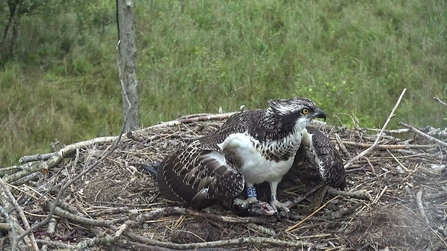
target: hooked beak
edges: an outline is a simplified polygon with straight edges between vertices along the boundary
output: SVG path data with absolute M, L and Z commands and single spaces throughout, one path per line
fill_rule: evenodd
M 323 118 L 325 123 L 326 119 L 326 115 L 321 109 L 317 108 L 314 114 L 315 117 L 318 118 Z

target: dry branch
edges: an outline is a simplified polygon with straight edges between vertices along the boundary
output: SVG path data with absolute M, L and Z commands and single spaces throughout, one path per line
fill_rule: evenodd
M 175 215 L 177 214 L 182 215 L 186 215 L 193 216 L 215 221 L 227 222 L 236 223 L 249 223 L 264 224 L 276 222 L 278 220 L 274 217 L 269 218 L 261 217 L 236 217 L 224 216 L 207 213 L 199 212 L 191 209 L 180 207 L 167 207 L 163 208 L 157 209 L 149 213 L 139 215 L 136 219 L 139 224 L 143 223 L 143 222 L 164 216 Z
M 15 198 L 11 193 L 9 189 L 3 180 L 3 179 L 0 178 L 0 185 L 7 197 L 10 201 L 14 207 L 26 229 L 29 229 L 30 227 L 29 223 L 22 209 L 18 204 Z M 37 247 L 36 241 L 33 234 L 30 234 L 29 237 L 32 247 L 35 250 L 39 250 L 38 245 Z
M 432 148 L 437 146 L 435 145 L 413 145 L 408 144 L 404 145 L 376 145 L 376 149 L 385 150 L 406 149 L 425 148 Z M 344 143 L 342 144 L 357 146 L 361 147 L 368 148 L 373 146 L 373 144 L 366 143 L 362 143 L 346 141 L 341 141 Z
M 309 215 L 305 218 L 296 224 L 286 229 L 286 232 L 288 232 L 292 231 L 302 224 L 310 218 L 317 213 L 332 201 L 338 198 L 340 196 L 338 195 L 328 201 L 324 204 Z
M 434 99 L 440 103 L 444 106 L 447 107 L 447 103 L 444 102 L 436 96 L 432 98 Z
M 348 161 L 348 163 L 346 163 L 344 167 L 345 169 L 352 165 L 353 163 L 366 155 L 372 152 L 376 147 L 381 137 L 389 122 L 394 115 L 394 113 L 401 101 L 406 91 L 406 89 L 404 89 L 401 94 L 399 98 L 391 112 L 383 126 L 381 130 L 377 136 L 376 139 L 372 145 L 372 146 L 365 150 L 355 157 Z
M 434 141 L 440 145 L 447 147 L 447 143 L 445 142 L 428 135 L 417 129 L 414 126 L 406 124 L 407 123 L 400 122 L 401 125 L 408 128 L 415 133 L 419 134 L 420 135 L 429 140 Z
M 95 144 L 98 144 L 111 142 L 117 139 L 117 137 L 105 137 L 95 138 L 87 141 L 79 142 L 69 145 L 52 154 L 52 156 L 46 161 L 33 162 L 18 166 L 9 167 L 8 170 L 16 168 L 17 172 L 13 174 L 4 176 L 3 178 L 6 183 L 11 183 L 17 180 L 34 172 L 40 171 L 47 172 L 49 168 L 53 167 L 57 164 L 65 157 L 80 148 L 85 148 Z
M 54 153 L 47 153 L 45 154 L 39 154 L 28 156 L 24 156 L 19 159 L 19 163 L 23 164 L 24 163 L 35 161 L 43 161 L 47 160 L 52 157 Z
M 426 223 L 429 224 L 429 220 L 425 212 L 423 204 L 422 199 L 423 188 L 420 188 L 418 192 L 417 191 L 416 199 L 419 212 Z
M 303 248 L 312 246 L 312 244 L 307 242 L 299 241 L 295 240 L 291 241 L 285 241 L 273 238 L 253 237 L 243 237 L 235 239 L 216 241 L 197 243 L 180 244 L 168 242 L 164 242 L 151 239 L 133 234 L 126 231 L 124 234 L 128 237 L 137 241 L 150 245 L 156 245 L 154 246 L 169 248 L 185 250 L 186 249 L 195 249 L 206 248 L 221 247 L 238 246 L 250 244 L 263 245 L 269 244 L 281 247 L 296 247 Z
M 372 201 L 372 198 L 370 194 L 364 191 L 341 191 L 336 189 L 330 188 L 329 188 L 327 192 L 328 194 L 333 195 L 338 195 L 346 197 L 350 197 L 352 198 L 370 201 Z
M 162 127 L 169 126 L 174 126 L 178 125 L 191 123 L 201 121 L 219 120 L 223 120 L 229 118 L 229 117 L 238 112 L 227 112 L 229 113 L 217 114 L 208 114 L 197 116 L 182 118 L 175 120 L 166 122 L 162 122 L 158 124 L 151 127 L 152 128 Z

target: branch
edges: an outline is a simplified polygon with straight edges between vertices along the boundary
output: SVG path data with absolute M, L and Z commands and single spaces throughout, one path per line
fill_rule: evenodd
M 15 250 L 17 247 L 18 240 L 17 239 L 17 235 L 13 220 L 5 209 L 1 204 L 0 206 L 0 211 L 3 215 L 9 225 L 12 235 L 12 240 L 11 244 L 12 250 Z
M 387 149 L 391 150 L 396 149 L 405 149 L 424 148 L 433 148 L 437 146 L 435 145 L 376 145 L 376 149 L 387 150 Z M 372 147 L 373 145 L 374 144 L 361 143 L 346 141 L 342 141 L 343 144 L 358 146 L 367 148 L 368 147 Z
M 428 135 L 415 128 L 414 126 L 406 124 L 402 122 L 398 123 L 408 128 L 415 133 L 416 133 L 430 140 L 434 141 L 439 144 L 445 147 L 447 147 L 447 143 L 445 142 Z
M 354 162 L 358 160 L 367 154 L 368 154 L 376 148 L 381 137 L 389 122 L 394 115 L 394 113 L 400 103 L 402 98 L 406 91 L 406 87 L 402 92 L 399 98 L 391 112 L 383 126 L 375 141 L 372 146 L 365 150 L 355 157 L 350 160 L 344 167 L 345 169 L 352 165 L 353 163 Z
M 322 209 L 332 201 L 341 196 L 338 195 L 328 201 L 324 204 L 309 215 L 305 218 L 296 224 L 290 227 L 285 230 L 287 232 L 293 231 L 295 229 L 300 225 L 306 221 Z
M 31 173 L 38 171 L 46 172 L 48 169 L 53 167 L 59 163 L 62 159 L 76 150 L 80 148 L 84 148 L 93 144 L 110 142 L 117 139 L 116 135 L 111 137 L 104 137 L 96 138 L 89 140 L 72 144 L 67 146 L 52 154 L 51 158 L 44 162 L 34 163 L 27 163 L 23 165 L 17 166 L 7 167 L 6 170 L 11 173 L 14 170 L 22 170 L 7 176 L 3 178 L 6 183 L 10 183 L 15 181 Z M 0 176 L 4 171 L 0 169 Z
M 145 245 L 154 245 L 160 247 L 170 248 L 175 249 L 193 249 L 206 248 L 221 247 L 238 246 L 250 244 L 256 244 L 261 245 L 270 244 L 282 247 L 296 247 L 303 248 L 312 246 L 313 244 L 306 242 L 294 240 L 292 241 L 287 241 L 279 240 L 276 238 L 252 237 L 244 237 L 236 239 L 196 243 L 179 244 L 175 243 L 158 241 L 137 235 L 128 231 L 126 231 L 122 234 L 134 240 L 147 244 Z
M 436 96 L 434 97 L 433 98 L 444 106 L 447 107 L 447 103 L 446 103 L 441 100 Z
M 29 229 L 30 227 L 29 223 L 22 209 L 18 204 L 16 200 L 12 194 L 11 193 L 5 182 L 0 177 L 0 185 L 13 205 L 24 225 L 26 229 Z M 36 241 L 33 234 L 30 234 L 29 236 L 33 249 L 38 251 L 39 249 L 37 245 Z
M 429 220 L 425 212 L 423 205 L 422 198 L 423 188 L 419 188 L 421 189 L 417 192 L 416 199 L 419 212 L 426 223 L 429 224 Z
M 45 154 L 39 154 L 28 156 L 24 156 L 19 159 L 19 163 L 23 164 L 23 163 L 35 161 L 47 160 L 52 157 L 52 155 L 55 153 L 47 153 Z
M 85 225 L 90 226 L 107 227 L 111 227 L 113 224 L 122 222 L 126 221 L 128 218 L 127 216 L 111 220 L 97 220 L 77 215 L 76 215 L 65 210 L 57 206 L 54 209 L 54 214 L 66 219 Z M 47 210 L 53 208 L 55 204 L 48 201 L 47 201 L 44 206 Z
M 201 121 L 218 120 L 222 120 L 226 119 L 235 114 L 239 112 L 227 112 L 229 113 L 217 114 L 207 114 L 199 116 L 182 118 L 175 120 L 166 122 L 162 122 L 158 124 L 151 127 L 152 128 L 162 127 L 169 126 L 174 126 L 178 125 L 191 123 Z
M 330 188 L 329 188 L 327 192 L 328 194 L 333 195 L 340 195 L 345 197 L 349 197 L 363 200 L 372 201 L 372 198 L 370 194 L 366 192 L 362 191 L 358 191 L 354 192 L 350 191 L 341 191 L 336 189 Z
M 167 207 L 165 208 L 158 209 L 148 213 L 139 215 L 136 219 L 137 220 L 136 224 L 139 224 L 145 221 L 164 216 L 176 214 L 193 216 L 207 219 L 216 221 L 236 223 L 251 223 L 264 224 L 276 222 L 277 220 L 276 218 L 254 217 L 238 217 L 224 216 L 206 213 L 199 212 L 191 209 L 180 207 Z

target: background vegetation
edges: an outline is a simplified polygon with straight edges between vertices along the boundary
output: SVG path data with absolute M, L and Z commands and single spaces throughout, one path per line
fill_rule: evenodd
M 446 127 L 444 109 L 431 98 L 436 95 L 445 100 L 447 87 L 447 3 L 440 0 L 376 0 L 364 1 L 342 0 L 289 1 L 285 0 L 235 1 L 182 0 L 146 1 L 141 0 L 137 2 L 138 56 L 138 77 L 141 84 L 141 110 L 143 126 L 149 126 L 158 122 L 174 119 L 180 114 L 203 112 L 217 112 L 220 106 L 225 111 L 237 110 L 243 103 L 250 109 L 266 107 L 267 99 L 306 96 L 316 101 L 327 113 L 331 124 L 351 124 L 351 118 L 345 114 L 356 115 L 362 127 L 378 127 L 383 124 L 403 88 L 409 89 L 396 114 L 392 127 L 402 120 L 420 126 Z M 115 53 L 117 38 L 114 0 L 74 1 L 44 1 L 30 12 L 21 16 L 17 42 L 13 55 L 8 55 L 6 48 L 1 48 L 0 79 L 0 166 L 12 165 L 21 155 L 50 152 L 49 144 L 57 138 L 61 143 L 67 144 L 100 136 L 117 134 L 122 124 L 121 90 L 118 80 Z M 1 0 L 0 5 L 0 30 L 2 34 L 8 21 L 7 0 Z

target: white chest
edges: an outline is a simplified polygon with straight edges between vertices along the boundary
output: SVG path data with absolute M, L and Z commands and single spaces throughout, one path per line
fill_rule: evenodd
M 244 174 L 246 182 L 249 184 L 258 184 L 266 181 L 269 182 L 279 182 L 292 166 L 295 154 L 301 144 L 302 132 L 297 132 L 277 141 L 260 142 L 252 137 L 247 133 L 239 133 L 230 135 L 224 142 L 219 145 L 227 157 L 233 159 Z

